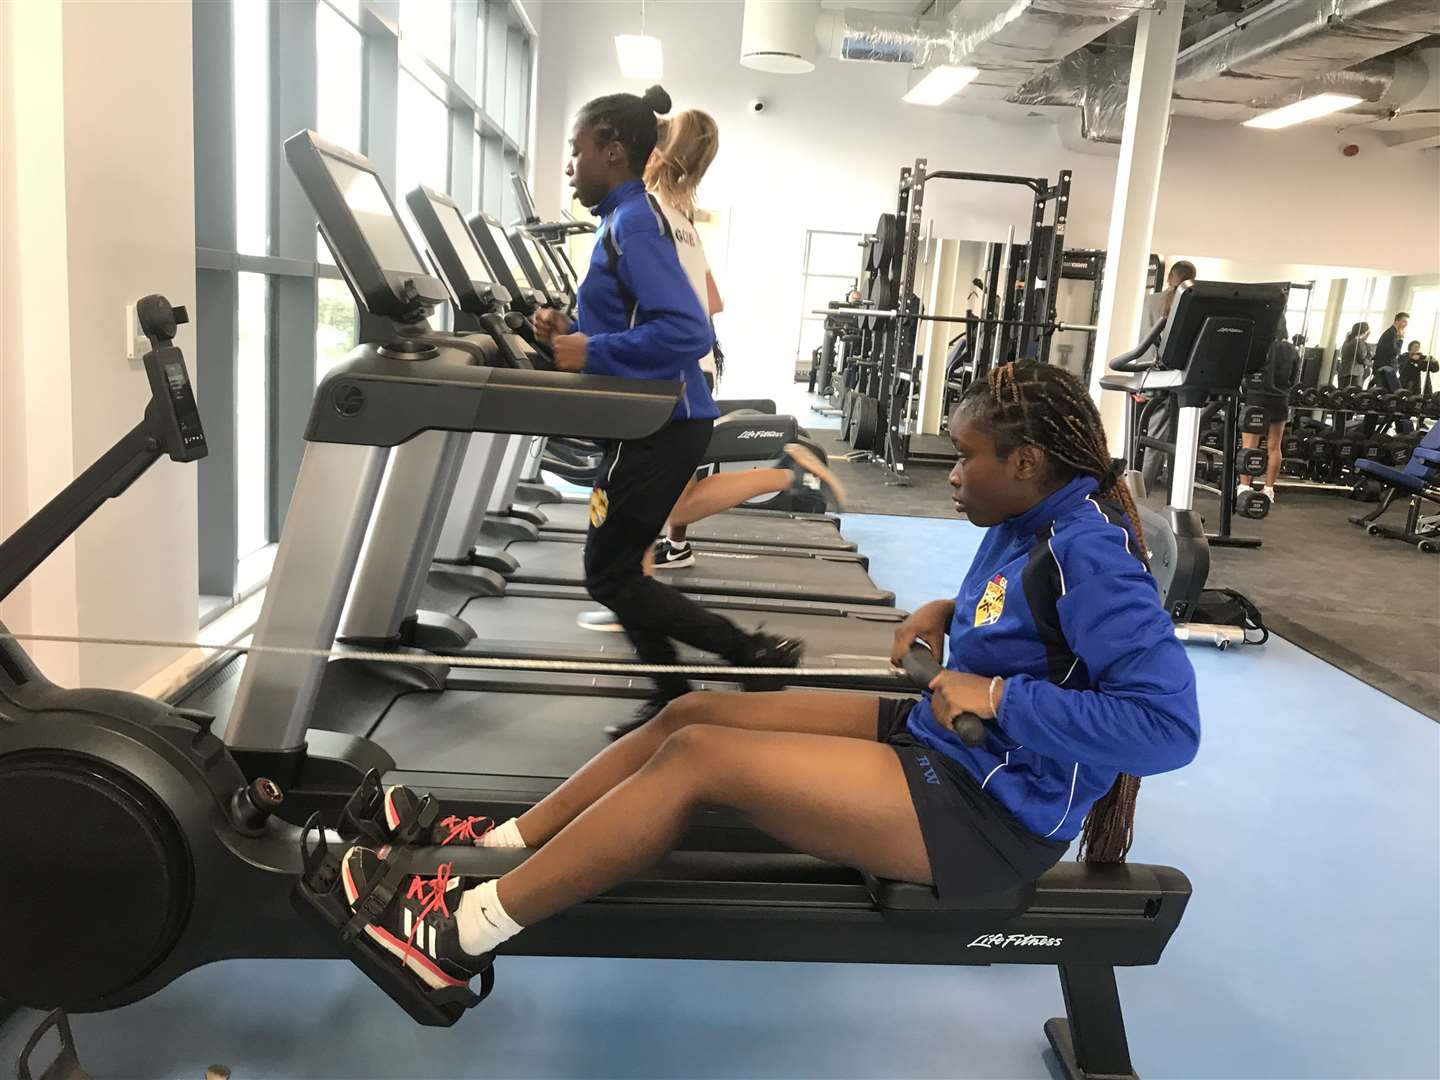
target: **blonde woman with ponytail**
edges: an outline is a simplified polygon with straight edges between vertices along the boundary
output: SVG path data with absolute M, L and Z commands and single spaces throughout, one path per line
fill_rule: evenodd
M 718 125 L 708 113 L 690 108 L 660 122 L 657 145 L 643 176 L 653 204 L 666 221 L 680 261 L 702 306 L 712 318 L 724 308 L 694 223 L 697 211 L 697 190 L 719 150 Z M 809 448 L 794 443 L 786 447 L 780 467 L 717 474 L 688 486 L 671 513 L 667 535 L 655 545 L 654 567 L 677 568 L 694 565 L 695 554 L 685 538 L 686 525 L 759 497 L 801 487 L 807 475 L 817 477 L 821 492 L 841 510 L 844 505 L 844 491 L 836 477 Z M 713 392 L 717 377 L 713 350 L 699 362 Z M 588 614 L 581 619 L 585 625 L 597 625 L 596 617 Z

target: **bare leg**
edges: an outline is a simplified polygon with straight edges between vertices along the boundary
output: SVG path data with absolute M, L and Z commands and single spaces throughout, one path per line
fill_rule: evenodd
M 686 539 L 686 524 L 677 524 L 673 521 L 667 521 L 666 536 L 676 545 L 684 543 Z M 676 503 L 677 507 L 683 504 L 695 487 L 698 481 L 692 477 Z
M 676 700 L 654 719 L 603 750 L 548 796 L 518 818 L 518 830 L 531 847 L 542 846 L 591 805 L 641 768 L 673 733 L 698 724 L 753 730 L 822 734 L 874 741 L 878 714 L 878 697 L 858 694 L 788 691 L 767 693 L 692 693 Z
M 782 468 L 763 468 L 711 475 L 687 488 L 672 510 L 670 520 L 672 526 L 684 526 L 741 504 L 760 495 L 788 490 L 793 480 L 792 471 Z
M 1282 452 L 1281 445 L 1286 427 L 1286 421 L 1270 423 L 1267 436 L 1268 456 L 1266 479 L 1267 490 L 1273 491 L 1278 478 L 1282 462 Z
M 928 857 L 900 760 L 889 745 L 852 738 L 693 724 L 669 736 L 659 750 L 634 774 L 594 804 L 532 856 L 497 882 L 499 900 L 515 922 L 528 926 L 631 879 L 668 853 L 680 839 L 693 812 L 705 804 L 732 808 L 744 814 L 757 828 L 795 850 L 890 878 L 926 883 L 932 881 Z
M 1258 447 L 1259 443 L 1259 434 L 1248 432 L 1242 432 L 1242 446 L 1246 449 L 1250 449 Z M 1253 477 L 1243 473 L 1240 477 L 1240 482 L 1245 485 L 1249 485 L 1253 482 Z

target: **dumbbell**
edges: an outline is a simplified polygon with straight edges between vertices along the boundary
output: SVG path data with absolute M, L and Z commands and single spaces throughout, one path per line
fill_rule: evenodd
M 1326 386 L 1318 389 L 1317 396 L 1317 406 L 1331 411 L 1339 407 L 1341 398 L 1341 389 L 1333 386 Z
M 927 644 L 918 638 L 902 659 L 901 668 L 914 686 L 926 690 L 943 669 Z M 965 713 L 956 717 L 953 723 L 953 729 L 965 744 L 973 747 L 982 745 L 986 738 L 985 721 L 974 714 Z
M 1407 464 L 1412 454 L 1414 446 L 1418 444 L 1418 436 L 1410 437 L 1400 436 L 1388 440 L 1386 447 L 1388 458 L 1385 462 L 1393 467 L 1402 468 Z
M 1223 439 L 1223 433 L 1221 429 L 1217 427 L 1209 427 L 1201 434 L 1200 445 L 1208 448 L 1217 449 L 1221 447 Z
M 1357 389 L 1353 395 L 1350 408 L 1357 412 L 1368 413 L 1375 412 L 1379 407 L 1378 400 L 1381 394 L 1376 389 Z
M 1350 465 L 1356 458 L 1359 452 L 1359 448 L 1362 441 L 1354 436 L 1343 435 L 1335 438 L 1333 443 L 1334 447 L 1334 458 L 1342 467 Z
M 1282 441 L 1281 447 L 1282 459 L 1293 459 L 1308 457 L 1308 448 L 1305 443 L 1307 437 L 1304 433 L 1291 430 L 1287 432 Z
M 1336 440 L 1334 436 L 1315 436 L 1310 440 L 1309 447 L 1311 461 L 1328 463 L 1334 460 L 1336 455 Z
M 1292 393 L 1292 403 L 1304 408 L 1313 408 L 1319 406 L 1320 392 L 1320 387 L 1304 387 L 1295 389 Z
M 1241 430 L 1248 433 L 1258 434 L 1265 432 L 1267 426 L 1265 411 L 1262 407 L 1253 406 L 1246 409 L 1242 415 L 1241 424 Z
M 1263 475 L 1268 465 L 1268 451 L 1256 448 L 1249 448 L 1241 451 L 1237 459 L 1237 466 L 1240 474 L 1250 476 Z
M 1378 438 L 1367 440 L 1362 440 L 1357 443 L 1356 460 L 1362 460 L 1381 461 L 1386 459 L 1386 440 Z
M 1423 403 L 1423 413 L 1417 413 L 1417 415 L 1422 415 L 1427 418 L 1436 419 L 1440 419 L 1440 393 L 1433 392 L 1428 395 Z
M 1271 508 L 1272 502 L 1269 493 L 1262 491 L 1258 491 L 1252 488 L 1241 492 L 1236 499 L 1236 511 L 1247 518 L 1256 519 L 1261 519 L 1267 516 Z

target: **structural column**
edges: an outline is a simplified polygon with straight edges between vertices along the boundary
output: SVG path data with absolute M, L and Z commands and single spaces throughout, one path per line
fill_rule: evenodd
M 1114 455 L 1124 453 L 1123 400 L 1118 393 L 1100 391 L 1098 384 L 1109 358 L 1133 347 L 1141 334 L 1140 320 L 1169 118 L 1184 5 L 1183 0 L 1166 0 L 1157 11 L 1140 13 L 1131 70 L 1123 133 L 1114 191 L 1091 390 L 1098 398 Z

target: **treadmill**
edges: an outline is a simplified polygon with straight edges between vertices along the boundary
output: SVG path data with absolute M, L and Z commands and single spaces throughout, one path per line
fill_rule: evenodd
M 828 514 L 795 514 L 788 511 L 738 507 L 693 523 L 687 534 L 697 544 L 742 544 L 765 549 L 765 553 L 788 554 L 785 548 L 826 553 L 818 559 L 854 552 L 854 544 L 840 536 L 840 523 Z M 491 217 L 481 213 L 468 219 L 492 275 L 513 296 L 527 298 L 521 309 L 529 313 L 538 299 L 560 309 L 572 294 L 547 269 L 540 241 L 522 229 L 507 230 Z M 863 571 L 815 564 L 815 557 L 805 554 L 812 563 L 802 569 L 792 563 L 781 564 L 771 572 L 746 560 L 747 580 L 760 575 L 767 579 L 756 588 L 743 589 L 746 595 L 802 595 L 784 586 L 797 572 L 807 585 L 830 587 L 807 590 L 805 597 L 855 603 L 894 603 L 894 597 L 868 590 Z M 544 494 L 533 484 L 522 493 L 538 500 L 522 513 L 539 527 L 544 540 L 578 541 L 590 526 L 587 500 L 566 500 L 554 491 Z M 520 549 L 511 552 L 524 568 L 516 582 L 578 583 L 574 553 Z M 722 567 L 711 574 L 696 566 L 697 583 L 675 574 L 675 585 L 690 592 L 717 592 L 705 585 L 730 585 Z M 422 225 L 430 249 L 455 242 L 451 235 Z M 517 507 L 516 492 L 507 492 L 490 516 L 503 517 Z M 511 488 L 522 482 L 518 471 L 509 472 Z M 736 589 L 720 588 L 721 593 L 734 593 Z M 759 432 L 774 425 L 761 424 Z
M 343 742 L 394 730 L 407 767 L 520 776 L 520 799 L 537 799 L 604 745 L 603 727 L 624 720 L 650 691 L 649 680 L 620 674 L 582 675 L 554 672 L 498 672 L 432 663 L 433 656 L 402 662 L 405 652 L 457 652 L 476 639 L 476 628 L 505 639 L 508 649 L 477 646 L 484 654 L 557 660 L 635 660 L 622 636 L 581 630 L 574 613 L 595 606 L 584 594 L 553 597 L 498 596 L 476 603 L 473 626 L 446 613 L 418 613 L 411 604 L 425 580 L 446 490 L 472 431 L 544 435 L 558 430 L 596 437 L 637 437 L 669 420 L 680 384 L 534 371 L 534 356 L 503 331 L 508 325 L 497 310 L 473 310 L 483 291 L 493 306 L 504 302 L 503 290 L 482 282 L 459 295 L 488 333 L 431 333 L 425 315 L 447 294 L 429 275 L 392 207 L 368 160 L 305 133 L 286 143 L 287 156 L 319 216 L 321 230 L 359 304 L 395 324 L 395 340 L 357 347 L 343 368 L 350 378 L 326 381 L 314 406 L 305 456 L 255 638 L 261 644 L 329 649 L 341 641 L 400 654 L 392 661 L 339 659 L 315 665 L 305 719 Z M 842 611 L 808 616 L 812 666 L 874 670 L 876 677 L 834 684 L 895 689 L 887 661 L 897 613 L 878 609 L 881 621 L 863 623 L 864 643 L 839 632 L 859 626 Z M 266 699 L 270 668 L 236 658 L 190 690 L 184 703 L 228 720 L 252 698 Z M 535 649 L 519 635 L 538 605 L 563 621 L 567 636 L 591 647 L 577 650 L 542 636 Z M 395 401 L 375 402 L 367 373 L 395 368 Z M 495 578 L 481 567 L 452 567 L 457 581 Z M 450 203 L 455 228 L 466 230 L 462 216 Z M 818 626 L 837 628 L 828 647 Z M 374 511 L 387 468 L 382 512 Z M 484 405 L 476 406 L 474 387 L 485 387 Z M 414 427 L 414 437 L 398 438 L 403 425 Z M 373 448 L 358 459 L 353 446 Z
M 855 551 L 854 545 L 839 535 L 839 521 L 827 514 L 768 509 L 763 506 L 737 507 L 689 525 L 687 538 L 703 547 L 714 544 L 803 549 L 830 552 Z M 549 246 L 523 227 L 507 230 L 483 214 L 470 219 L 487 258 L 491 258 L 492 274 L 502 282 L 510 275 L 507 289 L 515 296 L 527 285 L 533 293 L 546 296 L 558 308 L 563 300 L 573 305 L 575 289 L 565 284 L 569 278 L 556 270 Z M 548 540 L 583 535 L 588 530 L 588 505 L 586 499 L 551 498 L 532 507 L 545 517 L 539 528 Z M 778 459 L 783 442 L 772 457 L 740 456 L 745 445 L 737 439 L 713 458 L 716 463 Z M 775 424 L 762 423 L 742 437 L 752 441 L 758 435 L 775 435 Z M 491 250 L 500 258 L 499 266 L 490 255 Z M 514 501 L 505 499 L 506 512 Z M 502 248 L 502 237 L 510 242 Z M 725 421 L 723 402 L 721 422 Z
M 497 471 L 489 434 L 442 437 L 432 432 L 397 452 L 360 564 L 340 632 L 343 640 L 369 648 L 416 647 L 445 654 L 476 650 L 492 656 L 630 662 L 638 660 L 625 636 L 581 629 L 575 619 L 596 606 L 579 584 L 526 584 L 509 581 L 476 558 L 473 543 L 488 500 L 480 473 L 488 465 L 491 482 Z M 703 601 L 744 626 L 805 640 L 808 668 L 887 670 L 892 633 L 905 614 L 891 607 L 759 597 L 706 596 Z M 474 238 L 453 200 L 422 187 L 408 197 L 413 214 L 433 243 L 431 257 L 446 279 L 459 309 L 456 322 L 477 321 L 504 340 L 503 328 L 516 316 L 498 314 L 507 290 L 486 278 L 490 265 L 477 254 Z M 884 688 L 888 679 L 806 677 L 808 685 Z M 714 663 L 714 658 L 685 648 L 682 663 Z M 471 680 L 472 671 L 458 669 L 451 673 L 451 687 Z M 474 488 L 464 499 L 446 494 L 469 484 Z M 329 234 L 343 234 L 339 221 Z M 526 348 L 512 337 L 510 347 Z

